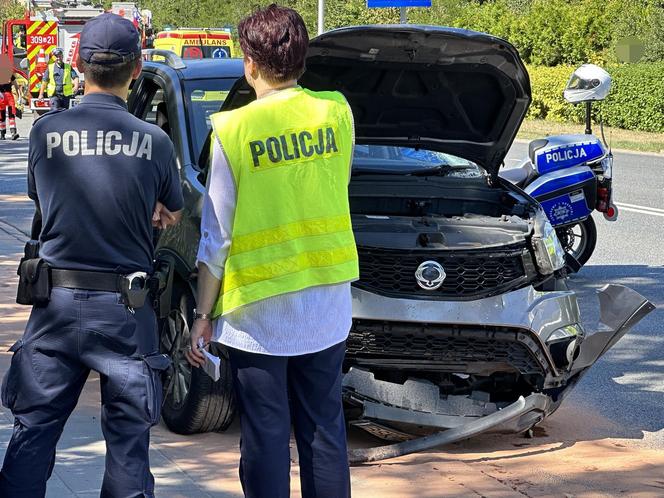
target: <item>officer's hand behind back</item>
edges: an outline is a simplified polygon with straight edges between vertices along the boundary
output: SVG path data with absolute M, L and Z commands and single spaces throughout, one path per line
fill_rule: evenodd
M 154 228 L 164 229 L 170 226 L 177 224 L 180 218 L 180 212 L 174 213 L 170 212 L 161 202 L 157 202 L 153 213 L 152 220 L 152 224 Z

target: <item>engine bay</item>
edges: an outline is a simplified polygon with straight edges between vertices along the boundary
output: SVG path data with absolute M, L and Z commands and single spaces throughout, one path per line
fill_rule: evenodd
M 501 184 L 491 185 L 487 176 L 470 177 L 444 176 L 421 176 L 378 174 L 363 174 L 352 177 L 349 187 L 349 198 L 351 213 L 357 215 L 424 217 L 444 217 L 449 218 L 476 215 L 497 218 L 505 216 L 529 217 L 529 212 L 534 209 L 531 200 Z

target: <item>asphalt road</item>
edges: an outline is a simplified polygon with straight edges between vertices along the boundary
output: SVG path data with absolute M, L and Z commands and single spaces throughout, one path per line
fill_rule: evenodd
M 658 308 L 639 324 L 590 370 L 563 405 L 563 409 L 553 417 L 549 427 L 567 433 L 567 437 L 582 440 L 613 438 L 627 439 L 630 444 L 661 450 L 664 446 L 664 300 L 664 268 L 660 238 L 664 235 L 662 224 L 664 216 L 664 156 L 658 156 L 616 152 L 614 176 L 615 199 L 621 209 L 617 222 L 606 222 L 601 215 L 595 217 L 598 230 L 598 242 L 595 254 L 583 270 L 571 279 L 571 287 L 580 294 L 585 328 L 592 330 L 597 319 L 595 290 L 607 283 L 620 283 L 631 287 L 652 301 Z M 14 142 L 0 142 L 0 230 L 16 232 L 17 228 L 28 233 L 33 206 L 25 199 L 26 183 L 27 139 Z M 508 157 L 508 164 L 526 156 L 527 143 L 515 143 Z M 21 134 L 26 137 L 30 116 L 21 123 Z M 464 447 L 471 450 L 474 444 L 487 444 L 485 440 Z M 572 425 L 579 418 L 586 422 Z M 5 254 L 0 244 L 0 255 Z
M 591 259 L 578 275 L 573 276 L 571 286 L 581 294 L 584 320 L 588 329 L 597 318 L 594 312 L 594 290 L 609 282 L 627 285 L 651 300 L 658 307 L 616 345 L 601 361 L 592 368 L 572 393 L 567 403 L 589 406 L 613 421 L 625 431 L 619 436 L 642 440 L 645 444 L 659 448 L 664 447 L 664 313 L 664 255 L 662 249 L 664 214 L 664 156 L 614 152 L 614 198 L 619 207 L 619 219 L 609 223 L 600 215 L 594 214 L 598 232 L 597 247 Z M 508 166 L 527 155 L 527 143 L 515 143 L 511 149 L 506 162 Z

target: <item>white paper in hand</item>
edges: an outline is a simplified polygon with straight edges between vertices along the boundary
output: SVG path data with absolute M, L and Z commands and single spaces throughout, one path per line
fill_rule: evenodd
M 198 345 L 199 349 L 206 358 L 205 362 L 203 366 L 204 371 L 215 381 L 218 381 L 220 377 L 220 368 L 221 360 L 218 356 L 213 355 L 203 348 L 204 344 L 203 339 L 199 337 Z

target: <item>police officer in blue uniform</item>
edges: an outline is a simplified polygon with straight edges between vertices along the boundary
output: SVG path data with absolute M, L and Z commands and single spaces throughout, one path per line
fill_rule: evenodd
M 130 21 L 113 14 L 103 14 L 87 22 L 81 34 L 78 66 L 86 75 L 86 93 L 81 104 L 73 109 L 48 113 L 36 122 L 30 134 L 28 185 L 29 195 L 41 210 L 40 257 L 50 268 L 51 283 L 50 302 L 33 308 L 23 338 L 12 346 L 13 357 L 2 387 L 2 402 L 15 416 L 14 430 L 0 474 L 0 497 L 5 498 L 43 498 L 55 461 L 55 447 L 91 370 L 99 372 L 101 392 L 101 422 L 107 450 L 101 496 L 110 498 L 153 497 L 154 481 L 148 461 L 149 430 L 160 418 L 161 400 L 160 371 L 168 367 L 168 357 L 159 354 L 156 317 L 152 308 L 135 297 L 140 295 L 153 268 L 153 226 L 165 227 L 178 221 L 183 202 L 173 146 L 165 132 L 129 114 L 125 102 L 130 82 L 141 70 L 140 36 Z

